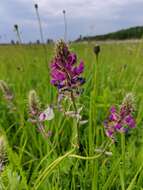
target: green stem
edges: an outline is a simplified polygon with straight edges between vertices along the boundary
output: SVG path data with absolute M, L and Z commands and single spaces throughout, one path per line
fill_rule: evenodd
M 70 154 L 72 155 L 69 155 L 69 157 L 80 159 L 85 160 L 91 160 L 99 158 L 102 154 L 99 154 L 94 156 L 86 157 L 74 154 Z
M 37 190 L 39 187 L 43 182 L 52 172 L 62 161 L 75 151 L 75 149 L 73 149 L 71 150 L 65 154 L 66 155 L 61 156 L 54 161 L 49 165 L 48 165 L 46 169 L 42 171 L 38 178 L 36 179 L 33 190 Z
M 22 40 L 20 34 L 19 29 L 17 29 L 16 32 L 19 43 L 22 44 Z
M 122 160 L 121 158 L 122 162 L 121 171 L 121 177 L 120 175 L 121 179 L 121 184 L 122 190 L 125 190 L 125 134 L 121 134 L 121 156 Z
M 98 57 L 96 57 L 96 64 L 94 66 L 93 86 L 93 90 L 91 96 L 91 101 L 93 101 L 92 106 L 93 107 L 89 109 L 92 109 L 91 119 L 92 123 L 91 127 L 93 128 L 91 128 L 92 134 L 92 144 L 90 145 L 89 143 L 89 147 L 90 146 L 93 146 L 90 148 L 91 150 L 90 154 L 94 153 L 93 152 L 93 148 L 92 147 L 94 147 L 94 144 L 96 144 L 96 147 L 98 147 L 99 143 L 99 130 L 97 124 L 97 118 L 98 120 L 97 113 L 97 101 L 99 93 L 99 81 L 98 83 L 99 77 L 98 79 L 99 73 L 98 75 L 99 71 L 99 68 Z M 98 160 L 96 160 L 91 164 L 92 168 L 91 172 L 93 177 L 92 184 L 92 189 L 97 190 L 99 189 L 98 184 L 99 168 L 99 164 Z M 96 138 L 96 142 L 95 142 L 95 138 Z
M 39 12 L 37 7 L 36 9 L 36 13 L 39 27 L 40 35 L 41 40 L 44 52 L 45 56 L 45 58 L 46 68 L 48 65 L 47 52 L 47 47 L 45 43 L 44 42 L 44 36 L 42 28 L 42 25 Z
M 95 135 L 96 137 L 96 146 L 98 146 L 98 138 L 99 134 L 98 136 L 97 118 L 97 107 L 96 102 L 97 104 L 98 90 L 98 76 L 99 68 L 98 57 L 96 57 L 96 63 L 92 66 L 94 66 L 93 69 L 93 76 L 92 85 L 93 89 L 90 96 L 90 106 L 89 110 L 91 110 L 90 112 L 89 119 L 90 117 L 89 122 L 90 122 L 89 125 L 89 150 L 90 154 L 93 154 L 94 141 Z
M 66 43 L 67 41 L 67 24 L 66 15 L 65 14 L 67 13 L 64 13 L 64 24 L 65 28 L 64 33 L 64 39 Z
M 37 116 L 36 119 L 36 120 L 38 127 L 38 128 L 45 139 L 46 138 L 47 138 L 46 132 L 42 124 L 39 120 Z
M 80 150 L 81 146 L 80 140 L 79 129 L 79 121 L 80 120 L 76 121 L 76 127 L 74 127 L 73 136 L 72 142 L 73 141 L 72 143 L 77 145 Z M 71 98 L 75 112 L 75 115 L 79 114 L 78 113 L 76 105 L 75 100 L 73 93 L 73 91 L 71 91 Z

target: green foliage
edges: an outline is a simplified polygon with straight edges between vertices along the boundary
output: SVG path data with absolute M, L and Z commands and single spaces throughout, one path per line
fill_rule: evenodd
M 92 36 L 88 36 L 84 37 L 81 39 L 82 38 L 77 39 L 77 41 L 94 40 L 119 40 L 134 39 L 141 39 L 143 36 L 143 26 L 136 26 L 138 27 L 133 27 L 126 29 L 122 29 L 118 31 L 102 35 Z
M 69 190 L 118 190 L 122 189 L 134 190 L 143 188 L 143 169 L 142 165 L 143 155 L 143 91 L 142 87 L 143 83 L 143 45 L 134 43 L 112 44 L 102 44 L 97 66 L 96 58 L 93 51 L 94 43 L 85 44 L 81 43 L 71 45 L 72 50 L 77 52 L 79 58 L 83 59 L 85 63 L 85 72 L 86 82 L 84 86 L 84 92 L 79 101 L 79 104 L 83 104 L 83 116 L 85 120 L 88 119 L 88 123 L 80 127 L 80 136 L 84 151 L 83 155 L 75 156 L 76 152 L 71 152 L 71 146 L 70 144 L 72 128 L 74 124 L 72 120 L 65 117 L 63 113 L 56 112 L 54 120 L 46 122 L 46 129 L 53 131 L 52 136 L 46 139 L 37 131 L 36 126 L 28 121 L 27 98 L 30 90 L 34 89 L 40 98 L 41 106 L 56 102 L 57 95 L 55 88 L 50 85 L 49 67 L 45 63 L 45 53 L 40 45 L 23 46 L 19 45 L 9 46 L 0 46 L 0 80 L 4 80 L 10 87 L 14 95 L 14 104 L 16 109 L 11 111 L 0 92 L 0 131 L 3 131 L 7 139 L 8 148 L 7 149 L 7 157 L 8 161 L 5 164 L 4 169 L 0 174 L 0 189 L 17 190 Z M 125 138 L 118 136 L 116 144 L 111 144 L 106 150 L 112 152 L 112 156 L 102 155 L 97 154 L 95 148 L 102 148 L 109 142 L 104 132 L 103 122 L 111 105 L 120 105 L 125 95 L 131 91 L 136 97 L 136 107 L 135 117 L 136 115 L 137 128 L 133 129 Z M 48 51 L 48 63 L 50 63 L 54 50 L 54 45 L 47 46 Z

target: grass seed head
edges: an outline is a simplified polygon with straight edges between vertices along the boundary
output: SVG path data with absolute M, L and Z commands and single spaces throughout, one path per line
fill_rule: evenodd
M 15 23 L 14 28 L 17 32 L 18 30 L 18 25 L 16 24 Z
M 13 98 L 14 97 L 13 94 L 8 85 L 5 81 L 1 80 L 0 81 L 0 88 L 6 100 L 7 100 L 11 101 Z
M 101 46 L 97 45 L 93 48 L 94 53 L 97 55 L 100 53 L 100 47 Z
M 39 114 L 40 110 L 40 103 L 39 99 L 35 90 L 31 90 L 29 93 L 28 100 L 28 102 L 29 106 L 28 104 L 29 108 L 30 114 L 35 115 Z
M 67 13 L 65 12 L 67 11 L 63 10 L 63 14 Z
M 34 5 L 35 9 L 38 9 L 38 4 L 36 4 Z

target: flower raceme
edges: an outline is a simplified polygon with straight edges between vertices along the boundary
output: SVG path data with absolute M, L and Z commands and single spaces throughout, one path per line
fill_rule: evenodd
M 58 90 L 58 103 L 56 107 L 62 112 L 64 113 L 64 115 L 72 118 L 76 120 L 76 125 L 73 129 L 71 137 L 71 144 L 78 148 L 81 152 L 82 146 L 80 141 L 79 124 L 83 124 L 87 122 L 86 120 L 82 120 L 81 112 L 82 108 L 78 108 L 78 106 L 75 98 L 81 94 L 82 90 L 81 86 L 85 83 L 85 79 L 81 76 L 84 70 L 84 65 L 83 61 L 80 61 L 79 65 L 77 65 L 77 58 L 76 54 L 70 51 L 67 44 L 63 41 L 62 40 L 57 43 L 56 50 L 56 54 L 54 58 L 51 63 L 51 84 L 55 86 Z
M 46 132 L 46 126 L 44 122 L 47 121 L 49 121 L 53 119 L 54 118 L 54 114 L 53 110 L 51 106 L 47 106 L 47 108 L 43 111 L 41 111 L 41 105 L 39 99 L 35 90 L 31 90 L 29 93 L 28 101 L 29 117 L 30 115 L 29 120 L 32 124 L 36 124 L 38 128 L 38 131 L 42 133 L 43 136 L 47 138 L 47 136 L 48 138 L 50 133 L 51 135 L 51 131 Z
M 33 120 L 33 121 L 37 119 L 38 119 L 39 122 L 42 122 L 48 120 L 52 120 L 54 118 L 54 114 L 53 110 L 51 106 L 47 106 L 47 108 L 43 111 L 41 113 L 41 104 L 39 100 L 39 96 L 38 98 L 36 91 L 35 90 L 31 90 L 29 93 L 28 101 L 29 113 L 31 117 Z
M 136 123 L 133 114 L 135 110 L 133 100 L 134 102 L 132 94 L 127 94 L 127 95 L 124 99 L 122 105 L 120 107 L 119 111 L 113 106 L 111 107 L 109 116 L 108 117 L 105 121 L 104 123 L 105 131 L 106 135 L 114 141 L 115 139 L 115 134 L 119 132 L 120 133 L 124 133 L 128 132 L 128 130 L 136 127 Z
M 84 64 L 82 60 L 78 66 L 76 66 L 77 60 L 77 56 L 72 51 L 71 53 L 67 45 L 67 44 L 62 41 L 59 41 L 56 48 L 56 55 L 51 64 L 51 83 L 58 88 L 59 91 L 63 90 L 67 90 L 68 91 L 76 89 L 77 90 L 85 81 L 85 79 L 80 75 L 83 73 L 84 69 Z

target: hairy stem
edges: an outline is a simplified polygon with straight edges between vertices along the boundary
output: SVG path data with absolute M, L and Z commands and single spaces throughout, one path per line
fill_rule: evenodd
M 76 128 L 77 138 L 76 142 L 77 140 L 76 144 L 77 143 L 79 150 L 81 150 L 81 146 L 82 146 L 80 142 L 79 128 L 79 118 L 76 122 Z M 77 115 L 78 114 L 77 107 L 75 102 L 75 98 L 73 94 L 73 91 L 71 91 L 71 98 L 73 105 L 73 106 L 75 110 L 75 115 Z

